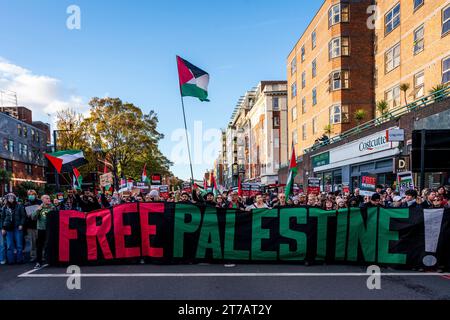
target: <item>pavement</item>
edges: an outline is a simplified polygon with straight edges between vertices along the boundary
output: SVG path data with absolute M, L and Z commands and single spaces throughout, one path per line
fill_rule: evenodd
M 193 265 L 134 265 L 81 267 L 81 276 L 70 277 L 65 268 L 46 267 L 34 271 L 32 263 L 18 266 L 0 266 L 0 300 L 173 300 L 306 300 L 450 300 L 450 274 L 418 273 L 381 268 L 380 289 L 369 290 L 367 284 L 369 277 L 367 268 L 358 266 L 328 265 L 313 266 L 293 265 L 239 265 L 232 267 L 205 264 Z M 73 287 L 79 284 L 81 289 L 68 290 L 68 283 Z

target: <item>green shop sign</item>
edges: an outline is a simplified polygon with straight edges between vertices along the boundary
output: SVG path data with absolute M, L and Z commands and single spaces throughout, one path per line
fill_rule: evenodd
M 328 152 L 326 152 L 313 157 L 312 156 L 312 160 L 313 168 L 314 168 L 327 165 L 330 164 L 330 153 Z

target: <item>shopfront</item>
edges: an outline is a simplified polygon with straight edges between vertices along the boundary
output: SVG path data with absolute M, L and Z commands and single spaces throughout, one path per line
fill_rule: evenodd
M 375 174 L 377 178 L 377 184 L 388 185 L 393 185 L 396 180 L 396 175 L 394 172 L 394 158 L 400 153 L 399 142 L 389 142 L 385 130 L 364 138 L 359 139 L 335 148 L 323 153 L 312 156 L 312 163 L 314 172 L 314 176 L 322 179 L 321 191 L 330 192 L 340 191 L 348 185 L 352 191 L 361 185 L 361 176 L 365 173 Z

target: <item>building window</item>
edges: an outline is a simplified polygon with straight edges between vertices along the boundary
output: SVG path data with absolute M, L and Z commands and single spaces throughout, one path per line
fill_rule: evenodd
M 394 108 L 400 106 L 400 86 L 395 86 L 397 87 L 392 88 L 385 92 L 385 99 L 388 103 L 389 104 L 389 108 Z
M 414 0 L 414 10 L 416 10 L 422 6 L 423 6 L 424 2 L 424 0 Z
M 33 174 L 32 165 L 28 164 L 26 164 L 25 167 L 27 175 L 31 176 Z
M 292 121 L 296 121 L 297 119 L 297 106 L 295 106 L 293 107 L 291 113 L 292 111 Z
M 424 71 L 421 71 L 414 76 L 414 84 L 415 98 L 418 99 L 424 96 Z
M 297 70 L 297 58 L 295 57 L 291 62 L 291 75 L 295 74 Z
M 349 71 L 345 71 L 341 70 L 340 71 L 336 71 L 331 73 L 330 78 L 330 90 L 332 91 L 344 89 L 348 89 L 349 87 Z
M 417 54 L 423 51 L 424 49 L 424 26 L 422 25 L 421 27 L 417 28 L 414 32 L 414 54 Z
M 339 37 L 332 39 L 329 43 L 329 58 L 330 60 L 337 57 L 342 56 L 349 56 L 349 38 L 347 37 Z
M 347 4 L 342 3 L 332 6 L 329 10 L 328 15 L 329 23 L 329 27 L 342 22 L 348 22 L 349 20 L 349 5 Z
M 23 135 L 26 139 L 28 135 L 28 127 L 24 126 L 23 129 Z
M 11 160 L 4 160 L 4 169 L 9 172 L 12 173 L 13 171 L 13 164 Z
M 19 137 L 22 136 L 22 125 L 21 124 L 17 124 L 17 133 Z
M 445 35 L 449 33 L 450 29 L 450 5 L 448 6 L 442 10 L 442 35 Z
M 306 72 L 303 72 L 302 75 L 302 88 L 305 88 L 306 86 Z
M 312 121 L 312 128 L 314 136 L 316 133 L 317 135 L 317 117 L 314 117 Z
M 301 61 L 304 62 L 305 60 L 305 46 L 302 46 L 301 49 Z
M 304 96 L 302 99 L 302 113 L 305 114 L 307 110 L 306 109 L 306 99 Z
M 398 67 L 400 64 L 400 43 L 399 43 L 393 47 L 386 52 L 385 57 L 385 67 L 386 73 L 387 73 Z
M 446 58 L 445 58 L 442 63 L 442 83 L 445 84 L 450 82 L 450 56 Z
M 312 48 L 313 50 L 316 46 L 317 35 L 315 29 L 312 33 L 311 39 L 312 41 Z
M 303 124 L 302 127 L 302 139 L 304 142 L 307 138 L 307 124 Z
M 385 16 L 385 33 L 386 35 L 393 31 L 395 28 L 399 26 L 400 22 L 400 3 L 397 3 Z
M 292 140 L 294 145 L 297 145 L 298 143 L 298 132 L 299 131 L 295 130 L 292 133 Z
M 312 91 L 312 104 L 314 107 L 317 103 L 317 90 L 315 87 Z
M 350 121 L 349 118 L 349 109 L 347 105 L 342 106 L 340 105 L 334 105 L 330 107 L 330 124 L 334 124 L 347 123 Z
M 279 99 L 278 97 L 274 97 L 272 101 L 273 106 L 273 110 L 277 111 L 278 109 L 279 111 Z
M 291 98 L 295 98 L 297 95 L 297 84 L 298 83 L 294 82 L 291 87 Z
M 273 119 L 273 125 L 274 129 L 278 129 L 280 126 L 280 120 L 279 116 L 274 116 Z
M 312 76 L 313 78 L 316 77 L 317 73 L 317 63 L 316 58 L 312 63 Z
M 8 150 L 10 153 L 14 153 L 14 141 L 12 140 L 8 140 Z

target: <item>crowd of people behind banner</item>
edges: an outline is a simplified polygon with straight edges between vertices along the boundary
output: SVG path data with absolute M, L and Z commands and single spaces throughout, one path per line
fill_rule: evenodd
M 22 264 L 27 260 L 24 253 L 25 248 L 29 248 L 29 262 L 36 263 L 35 268 L 40 268 L 45 260 L 45 250 L 47 234 L 47 217 L 50 212 L 61 210 L 75 210 L 87 213 L 104 208 L 110 208 L 120 204 L 136 202 L 162 202 L 189 203 L 218 208 L 234 209 L 244 211 L 250 211 L 254 209 L 293 207 L 315 207 L 325 210 L 334 211 L 351 207 L 381 207 L 404 208 L 415 206 L 426 209 L 437 208 L 449 208 L 450 190 L 446 187 L 442 186 L 436 189 L 425 189 L 420 192 L 416 190 L 406 190 L 404 197 L 390 187 L 378 185 L 375 193 L 371 196 L 362 196 L 359 189 L 355 189 L 353 193 L 337 192 L 314 194 L 300 194 L 286 198 L 285 193 L 265 193 L 250 197 L 242 196 L 236 191 L 225 191 L 220 194 L 215 194 L 196 187 L 191 193 L 181 191 L 171 192 L 166 199 L 161 198 L 159 192 L 154 190 L 147 194 L 127 192 L 107 194 L 101 193 L 95 194 L 91 191 L 68 190 L 65 194 L 61 193 L 53 196 L 45 195 L 38 195 L 35 190 L 28 190 L 26 199 L 19 199 L 15 194 L 11 193 L 0 199 L 0 264 Z

